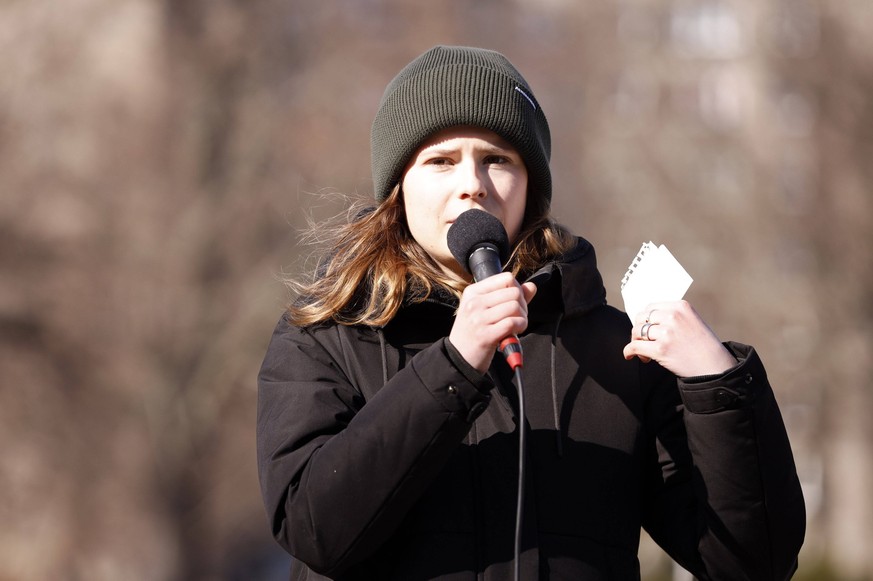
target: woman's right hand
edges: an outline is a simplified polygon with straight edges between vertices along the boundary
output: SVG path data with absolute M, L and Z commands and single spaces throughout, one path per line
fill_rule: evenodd
M 532 283 L 521 284 L 507 271 L 468 286 L 463 292 L 449 339 L 452 344 L 470 365 L 482 373 L 486 373 L 500 341 L 508 336 L 522 333 L 527 327 L 527 305 L 536 293 L 536 286 Z

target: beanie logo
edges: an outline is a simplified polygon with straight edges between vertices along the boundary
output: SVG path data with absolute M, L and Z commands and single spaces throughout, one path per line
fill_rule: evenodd
M 516 86 L 515 89 L 517 91 L 524 96 L 531 105 L 535 111 L 536 109 L 537 111 L 537 106 L 532 97 L 525 92 L 520 86 Z

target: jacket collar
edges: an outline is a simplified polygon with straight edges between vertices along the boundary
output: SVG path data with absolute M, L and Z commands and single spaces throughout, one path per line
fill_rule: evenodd
M 527 279 L 537 285 L 537 293 L 529 307 L 529 319 L 533 322 L 553 320 L 557 314 L 564 318 L 580 316 L 595 308 L 606 304 L 606 291 L 600 274 L 597 268 L 596 257 L 593 246 L 583 238 L 577 237 L 575 246 L 554 261 L 545 265 Z M 398 315 L 401 321 L 423 317 L 443 317 L 447 308 L 453 312 L 457 307 L 459 301 L 450 292 L 439 287 L 434 287 L 429 297 L 422 302 L 409 297 Z
M 606 291 L 596 263 L 596 256 L 593 246 L 585 239 L 578 237 L 574 247 L 555 261 L 542 267 L 528 279 L 537 285 L 539 291 L 530 304 L 529 318 L 536 321 L 553 318 L 556 313 L 562 314 L 564 318 L 580 316 L 595 308 L 606 304 Z

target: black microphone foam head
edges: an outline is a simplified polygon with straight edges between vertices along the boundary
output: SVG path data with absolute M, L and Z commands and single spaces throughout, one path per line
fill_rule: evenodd
M 481 244 L 490 243 L 496 247 L 500 255 L 501 264 L 505 264 L 509 257 L 509 242 L 507 233 L 499 219 L 484 211 L 476 209 L 470 209 L 460 214 L 449 229 L 447 235 L 447 241 L 448 247 L 454 257 L 465 269 L 469 271 L 468 259 L 473 250 Z

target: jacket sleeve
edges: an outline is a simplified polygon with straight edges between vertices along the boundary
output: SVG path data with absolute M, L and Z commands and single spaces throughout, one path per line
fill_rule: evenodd
M 767 580 L 782 581 L 791 577 L 797 567 L 797 557 L 805 534 L 805 507 L 793 457 L 785 427 L 762 363 L 753 348 L 731 342 L 728 346 L 738 360 L 739 364 L 722 376 L 678 380 L 682 421 L 667 420 L 670 416 L 666 403 L 657 430 L 657 484 L 645 522 L 646 530 L 678 562 L 702 580 Z
M 384 543 L 464 439 L 476 417 L 486 408 L 491 396 L 468 379 L 452 362 L 443 339 L 421 351 L 368 400 L 348 378 L 360 373 L 360 369 L 347 369 L 356 358 L 344 352 L 339 327 L 323 329 L 317 334 L 293 327 L 283 318 L 274 332 L 259 374 L 257 440 L 260 483 L 274 538 L 293 556 L 321 574 L 336 576 L 370 555 Z

